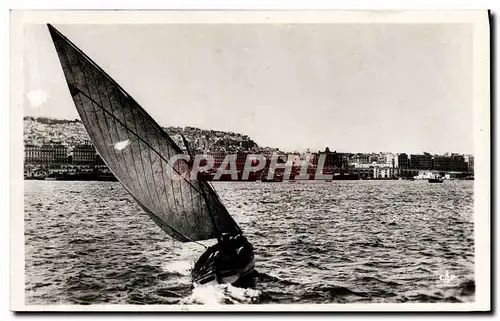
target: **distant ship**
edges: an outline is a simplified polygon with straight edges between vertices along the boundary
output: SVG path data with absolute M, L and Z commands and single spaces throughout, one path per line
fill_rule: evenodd
M 439 176 L 435 176 L 428 179 L 429 184 L 430 183 L 443 183 L 444 181 L 445 180 L 441 177 Z

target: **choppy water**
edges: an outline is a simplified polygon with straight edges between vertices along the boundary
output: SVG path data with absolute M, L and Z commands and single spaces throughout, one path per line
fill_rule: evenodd
M 254 288 L 244 289 L 228 286 L 193 288 L 190 278 L 190 267 L 203 251 L 199 245 L 177 243 L 164 234 L 145 214 L 117 182 L 25 181 L 25 214 L 26 304 L 105 304 L 283 303 L 404 302 L 462 302 L 474 300 L 473 181 L 447 181 L 442 184 L 430 184 L 425 181 L 349 181 L 326 183 L 214 183 L 225 204 L 255 247 L 257 275 Z

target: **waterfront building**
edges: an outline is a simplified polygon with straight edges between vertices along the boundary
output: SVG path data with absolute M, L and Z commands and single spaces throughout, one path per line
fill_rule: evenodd
M 398 168 L 398 173 L 399 177 L 404 178 L 413 178 L 413 177 L 418 175 L 419 173 L 419 171 L 414 169 L 408 169 Z
M 405 169 L 409 169 L 410 167 L 409 159 L 407 154 L 405 153 L 401 153 L 400 155 L 399 153 L 397 157 L 398 161 L 398 168 Z
M 466 167 L 468 172 L 474 172 L 474 159 L 473 155 L 465 155 L 464 158 L 465 164 L 466 162 Z
M 368 167 L 357 167 L 351 169 L 351 173 L 356 174 L 357 174 L 360 179 L 373 179 L 374 177 L 374 171 L 372 168 Z
M 325 157 L 325 162 L 324 167 L 325 169 L 330 168 L 328 169 L 339 168 L 346 168 L 347 166 L 347 157 L 342 153 L 337 153 L 336 151 L 332 152 L 331 153 L 328 147 L 327 147 L 324 152 L 319 152 L 320 156 L 322 154 L 326 154 Z M 319 154 L 318 157 L 319 159 Z
M 387 154 L 389 153 L 380 153 L 378 156 L 378 158 L 377 163 L 380 164 L 387 164 L 388 159 L 388 155 Z
M 352 157 L 354 163 L 363 164 L 370 164 L 370 158 L 368 154 L 358 153 Z
M 73 164 L 82 165 L 95 165 L 96 159 L 96 151 L 94 146 L 90 144 L 83 144 L 81 145 L 76 146 L 73 150 L 72 161 Z
M 24 178 L 31 179 L 42 179 L 45 177 L 46 173 L 44 170 L 38 169 L 25 169 L 24 172 Z
M 432 169 L 432 157 L 429 153 L 426 153 L 422 154 L 412 154 L 410 160 L 410 164 L 412 169 L 415 169 L 428 170 Z
M 360 168 L 364 168 L 364 169 L 368 168 L 372 168 L 373 166 L 373 164 L 369 164 L 357 163 L 353 163 L 349 164 L 352 165 L 349 167 Z
M 226 156 L 226 153 L 221 151 L 214 151 L 207 153 L 209 156 L 213 157 L 214 161 L 214 164 L 213 168 L 218 169 L 222 163 Z
M 398 168 L 399 167 L 398 158 L 398 154 L 392 154 L 394 155 L 393 162 L 393 166 L 394 168 Z
M 319 153 L 311 153 L 310 156 L 310 163 L 312 167 L 317 167 L 319 159 Z
M 396 172 L 394 168 L 393 167 L 385 166 L 374 166 L 373 169 L 373 177 L 376 179 L 390 179 L 395 177 L 396 176 Z
M 434 158 L 433 168 L 434 170 L 445 171 L 450 171 L 454 169 L 453 166 L 454 162 L 452 157 L 447 156 L 436 155 Z
M 385 164 L 391 167 L 396 168 L 397 159 L 397 155 L 396 155 L 392 153 L 384 153 L 383 159 L 384 158 L 385 160 L 384 164 Z
M 68 162 L 68 150 L 66 146 L 62 145 L 53 145 L 54 153 L 54 162 L 53 164 L 61 165 L 69 163 Z
M 95 155 L 95 165 L 98 166 L 102 166 L 106 167 L 104 162 L 100 155 L 97 152 Z
M 239 171 L 243 171 L 246 161 L 246 160 L 248 153 L 241 152 L 237 152 L 239 153 L 236 153 L 236 166 L 238 170 Z
M 463 155 L 457 154 L 452 154 L 451 157 L 453 160 L 453 170 L 456 171 L 467 171 L 467 165 L 465 161 L 465 157 Z
M 375 154 L 371 154 L 370 156 L 369 154 L 369 163 L 379 163 L 379 155 Z
M 24 162 L 27 164 L 55 165 L 65 164 L 68 162 L 67 153 L 67 148 L 62 145 L 53 145 L 45 144 L 41 146 L 37 146 L 30 144 L 26 144 L 24 150 Z
M 24 148 L 24 159 L 25 163 L 32 164 L 38 163 L 37 162 L 41 147 L 39 146 L 35 146 L 30 144 L 26 144 Z

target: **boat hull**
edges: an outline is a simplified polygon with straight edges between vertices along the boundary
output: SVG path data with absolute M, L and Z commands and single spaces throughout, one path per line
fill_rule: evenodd
M 229 284 L 233 285 L 240 282 L 246 278 L 251 276 L 255 270 L 255 261 L 253 258 L 245 267 L 238 269 L 228 270 L 219 272 L 220 278 L 218 282 L 215 272 L 210 273 L 193 280 L 194 285 L 206 285 Z
M 240 235 L 235 237 L 214 245 L 206 250 L 196 263 L 192 272 L 193 283 L 198 285 L 213 284 L 235 284 L 251 275 L 254 270 L 255 263 L 253 247 L 243 236 Z

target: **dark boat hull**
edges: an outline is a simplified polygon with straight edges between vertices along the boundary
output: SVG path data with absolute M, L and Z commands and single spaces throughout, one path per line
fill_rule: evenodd
M 219 276 L 216 275 L 215 271 L 204 275 L 200 275 L 197 279 L 193 279 L 193 283 L 197 285 L 206 285 L 227 284 L 231 284 L 233 285 L 243 281 L 246 278 L 251 276 L 255 270 L 255 261 L 252 257 L 252 260 L 245 266 L 241 268 L 237 269 L 232 269 L 224 270 L 219 272 Z
M 432 183 L 443 183 L 444 181 L 443 179 L 435 178 L 436 179 L 431 178 L 427 180 L 429 181 L 427 182 Z
M 217 284 L 236 284 L 253 275 L 255 263 L 253 247 L 243 236 L 240 235 L 235 238 L 233 238 L 223 244 L 219 242 L 218 244 L 208 248 L 195 264 L 192 274 L 193 283 L 198 285 Z

